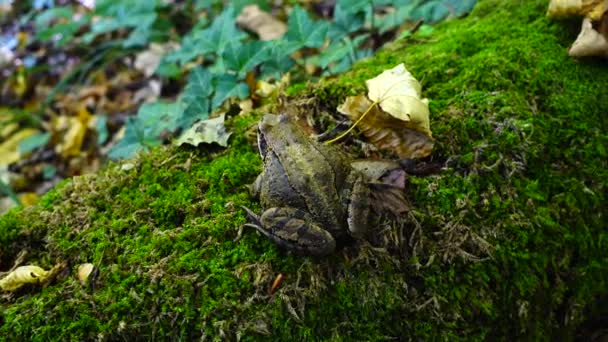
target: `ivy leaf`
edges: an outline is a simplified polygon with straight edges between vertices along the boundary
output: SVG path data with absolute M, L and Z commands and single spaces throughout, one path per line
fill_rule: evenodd
M 233 41 L 227 45 L 225 50 L 222 56 L 223 58 L 225 68 L 236 72 L 239 79 L 244 78 L 247 72 L 251 70 L 256 66 L 269 59 L 270 55 L 269 47 L 267 43 L 263 41 L 254 41 L 243 44 Z
M 239 41 L 246 37 L 246 34 L 237 28 L 235 24 L 235 12 L 233 7 L 229 7 L 214 19 L 210 27 L 204 30 L 198 29 L 194 29 L 183 39 L 181 48 L 177 51 L 167 56 L 167 61 L 172 62 L 178 62 L 184 64 L 199 56 L 213 53 L 217 56 L 221 56 L 227 45 L 231 42 Z
M 246 83 L 238 81 L 235 75 L 224 74 L 217 76 L 216 81 L 215 93 L 212 100 L 212 109 L 219 107 L 227 98 L 232 97 L 237 97 L 241 99 L 245 98 L 249 96 L 249 88 Z
M 321 21 L 313 21 L 309 16 L 307 12 L 299 6 L 295 6 L 295 7 L 289 16 L 288 23 L 288 30 L 285 37 L 288 42 L 294 43 L 294 47 L 299 46 L 296 50 L 302 47 L 308 47 L 312 48 L 319 47 L 323 44 L 327 34 L 328 26 L 327 22 Z
M 336 7 L 340 7 L 345 13 L 351 15 L 369 10 L 370 6 L 370 0 L 338 0 Z M 334 19 L 336 18 L 336 14 L 334 12 Z
M 422 1 L 411 14 L 414 19 L 423 19 L 428 23 L 432 23 L 440 21 L 449 16 L 461 16 L 471 11 L 478 0 L 426 0 L 428 1 Z
M 71 41 L 82 26 L 89 24 L 90 16 L 87 14 L 82 15 L 77 19 L 74 18 L 74 14 L 72 8 L 65 6 L 67 7 L 58 7 L 52 8 L 41 13 L 35 18 L 36 35 L 36 39 L 45 42 L 53 40 L 54 44 L 60 47 Z M 62 19 L 58 23 L 52 24 L 53 20 Z
M 356 60 L 369 56 L 371 50 L 361 50 L 358 46 L 370 36 L 367 33 L 354 38 L 352 40 L 347 37 L 340 41 L 330 45 L 317 56 L 310 58 L 308 62 L 314 64 L 318 65 L 323 69 L 328 69 L 323 75 L 334 74 L 347 71 Z
M 136 117 L 129 117 L 126 122 L 125 127 L 125 135 L 122 140 L 111 149 L 108 154 L 110 158 L 114 159 L 131 157 L 136 152 L 161 144 L 161 136 L 167 132 L 174 132 L 178 127 L 179 113 L 183 112 L 183 104 L 179 101 L 175 103 L 157 102 L 144 104 L 139 109 Z
M 85 34 L 82 38 L 85 43 L 90 43 L 97 35 L 115 30 L 127 28 L 133 28 L 135 29 L 127 39 L 123 43 L 123 47 L 129 47 L 139 45 L 144 45 L 149 39 L 151 32 L 151 28 L 157 17 L 156 11 L 156 1 L 148 1 L 144 2 L 135 0 L 129 0 L 117 2 L 115 1 L 104 0 L 96 2 L 96 14 L 104 18 L 92 24 L 90 33 Z
M 408 20 L 413 19 L 412 14 L 416 4 L 407 5 L 397 6 L 396 10 L 380 18 L 376 19 L 376 25 L 378 30 L 381 34 L 391 30 L 401 25 Z
M 191 71 L 187 85 L 179 100 L 184 104 L 185 108 L 180 117 L 177 125 L 182 128 L 191 126 L 195 121 L 208 118 L 210 109 L 209 96 L 213 93 L 212 75 L 200 65 Z
M 278 79 L 280 79 L 282 75 L 291 69 L 295 63 L 293 59 L 286 52 L 291 44 L 282 39 L 278 41 L 274 42 L 268 46 L 269 55 L 267 60 L 262 65 L 262 78 L 271 77 Z
M 329 28 L 328 36 L 333 40 L 338 40 L 346 36 L 350 33 L 358 30 L 363 26 L 365 18 L 365 14 L 359 11 L 355 12 L 346 9 L 349 7 L 339 2 L 334 9 L 334 19 Z

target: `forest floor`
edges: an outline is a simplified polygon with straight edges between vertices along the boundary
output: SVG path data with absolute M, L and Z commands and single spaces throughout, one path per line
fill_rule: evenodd
M 226 124 L 234 133 L 228 149 L 215 151 L 178 147 L 159 148 L 91 175 L 75 177 L 60 184 L 33 207 L 13 210 L 0 217 L 0 270 L 9 270 L 18 259 L 47 269 L 60 264 L 63 270 L 45 287 L 31 285 L 0 297 L 0 336 L 16 340 L 127 340 L 220 338 L 331 339 L 519 340 L 590 339 L 608 312 L 608 234 L 606 230 L 608 166 L 608 92 L 608 69 L 603 61 L 571 59 L 565 52 L 578 33 L 579 23 L 551 21 L 545 17 L 546 1 L 510 1 L 484 0 L 465 19 L 438 24 L 432 37 L 390 44 L 370 59 L 357 63 L 351 72 L 316 84 L 293 86 L 284 101 L 293 112 L 317 115 L 334 111 L 346 96 L 365 92 L 364 81 L 402 62 L 422 84 L 424 97 L 429 98 L 435 149 L 427 162 L 441 163 L 441 170 L 433 175 L 408 177 L 407 195 L 414 207 L 401 221 L 378 220 L 372 240 L 344 247 L 330 257 L 320 259 L 285 255 L 273 243 L 252 230 L 238 231 L 247 220 L 241 205 L 259 209 L 246 188 L 261 170 L 261 163 L 248 132 L 262 113 L 234 117 Z M 76 276 L 78 264 L 93 263 L 96 269 L 83 285 Z M 270 294 L 271 284 L 280 274 L 283 282 Z

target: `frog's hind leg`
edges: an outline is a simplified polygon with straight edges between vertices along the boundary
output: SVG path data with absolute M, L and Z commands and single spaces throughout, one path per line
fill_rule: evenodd
M 254 227 L 264 235 L 271 239 L 281 247 L 300 255 L 308 255 L 321 256 L 330 254 L 335 250 L 336 244 L 335 240 L 329 232 L 315 224 L 309 214 L 299 209 L 290 207 L 275 207 L 267 210 L 259 217 L 259 226 L 249 225 Z

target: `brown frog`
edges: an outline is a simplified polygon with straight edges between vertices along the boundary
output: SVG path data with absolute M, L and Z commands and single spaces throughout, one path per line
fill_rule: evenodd
M 259 198 L 264 211 L 260 217 L 245 207 L 254 224 L 246 224 L 255 228 L 283 248 L 301 255 L 327 255 L 335 250 L 336 240 L 349 236 L 359 238 L 363 236 L 367 227 L 370 210 L 370 192 L 365 175 L 352 167 L 352 160 L 339 150 L 312 140 L 295 124 L 289 121 L 286 115 L 277 115 L 267 114 L 258 125 L 258 144 L 264 167 L 253 186 L 253 194 Z

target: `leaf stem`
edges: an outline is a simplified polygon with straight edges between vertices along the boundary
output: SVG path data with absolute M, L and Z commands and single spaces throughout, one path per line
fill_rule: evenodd
M 350 128 L 338 136 L 330 140 L 325 142 L 325 144 L 330 144 L 335 142 L 341 139 L 353 130 L 365 117 L 371 110 L 374 106 L 378 105 L 379 103 L 378 101 L 374 101 L 362 115 L 361 115 L 358 120 L 352 124 Z

